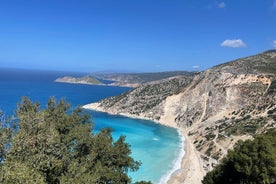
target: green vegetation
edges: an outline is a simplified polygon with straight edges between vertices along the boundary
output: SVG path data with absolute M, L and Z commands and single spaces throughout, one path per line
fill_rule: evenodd
M 268 123 L 269 122 L 273 122 L 273 118 L 275 117 L 275 113 L 273 109 L 269 110 L 266 117 L 259 116 L 252 116 L 248 114 L 241 116 L 234 116 L 230 119 L 225 119 L 225 121 L 218 121 L 217 124 L 221 124 L 217 127 L 219 128 L 219 132 L 224 134 L 228 136 L 233 135 L 242 135 L 246 134 L 250 135 L 254 135 L 258 132 L 262 132 L 264 128 Z
M 184 77 L 180 78 L 175 78 L 161 82 L 163 83 L 151 84 L 145 85 L 127 92 L 117 96 L 108 98 L 101 101 L 100 102 L 103 106 L 107 108 L 112 107 L 116 104 L 117 106 L 119 103 L 120 109 L 127 109 L 129 113 L 138 115 L 142 112 L 145 112 L 157 106 L 165 99 L 169 96 L 171 95 L 180 93 L 184 86 L 186 86 L 190 83 L 191 79 L 189 78 Z
M 212 140 L 217 136 L 211 132 L 212 133 L 210 133 L 205 136 L 207 140 L 207 141 Z
M 274 57 L 276 52 L 276 50 L 270 50 L 263 53 L 243 58 L 233 61 L 221 64 L 216 66 L 215 68 L 223 68 L 229 72 L 239 74 L 244 73 L 250 74 L 254 73 L 256 74 L 263 73 L 276 75 L 276 57 Z
M 66 77 L 58 78 L 54 81 L 58 82 L 73 83 L 88 84 L 104 84 L 96 78 L 91 76 L 87 76 L 76 78 L 77 77 L 64 76 Z
M 223 159 L 221 164 L 216 166 L 213 171 L 207 173 L 203 180 L 203 184 L 233 183 L 234 184 L 265 184 L 274 183 L 276 180 L 276 130 L 274 129 L 269 131 L 265 134 L 256 136 L 254 140 L 248 140 L 244 142 L 239 141 L 233 150 L 228 152 L 227 156 Z
M 274 94 L 276 91 L 276 80 L 273 80 L 271 83 L 271 84 L 268 90 L 268 94 Z
M 159 80 L 166 79 L 171 77 L 180 76 L 190 76 L 194 74 L 196 72 L 180 71 L 171 71 L 169 72 L 165 72 L 147 73 L 123 73 L 105 74 L 101 74 L 97 75 L 97 77 L 109 80 L 115 80 L 113 79 L 120 81 L 126 81 L 130 83 L 145 83 Z
M 131 179 L 127 174 L 128 170 L 137 171 L 141 163 L 136 161 L 130 156 L 131 152 L 130 147 L 125 141 L 125 137 L 121 136 L 117 141 L 113 140 L 110 129 L 105 129 L 96 134 L 92 133 L 92 125 L 90 116 L 82 111 L 79 107 L 70 112 L 70 105 L 63 100 L 56 102 L 52 97 L 48 102 L 48 104 L 45 110 L 41 110 L 39 103 L 32 103 L 28 98 L 24 97 L 18 105 L 16 113 L 17 117 L 17 121 L 13 123 L 0 119 L 1 124 L 0 135 L 0 183 L 6 184 L 13 183 L 49 183 L 53 184 L 64 183 L 110 183 L 114 184 L 125 183 L 131 183 Z M 142 181 L 139 183 L 151 183 Z
M 258 70 L 265 73 L 276 74 L 276 60 L 275 56 L 274 58 L 267 57 L 266 59 L 265 57 L 263 58 L 268 60 L 268 62 L 260 64 L 261 65 L 254 67 Z

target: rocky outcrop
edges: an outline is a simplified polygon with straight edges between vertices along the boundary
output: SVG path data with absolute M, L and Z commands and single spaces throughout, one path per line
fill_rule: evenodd
M 270 51 L 253 56 L 222 64 L 202 72 L 187 76 L 183 76 L 171 79 L 163 80 L 157 83 L 143 85 L 133 90 L 121 95 L 102 100 L 98 103 L 86 106 L 87 107 L 115 114 L 121 114 L 133 117 L 137 117 L 151 119 L 166 125 L 185 129 L 202 159 L 205 171 L 211 170 L 214 165 L 227 153 L 227 150 L 232 148 L 237 140 L 251 138 L 254 134 L 266 131 L 266 129 L 275 127 L 276 115 L 276 51 Z

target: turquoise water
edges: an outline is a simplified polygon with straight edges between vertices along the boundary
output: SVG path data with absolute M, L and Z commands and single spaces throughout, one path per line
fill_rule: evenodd
M 119 137 L 122 134 L 126 136 L 126 141 L 131 144 L 131 148 L 133 152 L 133 157 L 137 160 L 142 161 L 142 165 L 138 171 L 130 174 L 134 181 L 144 180 L 148 181 L 149 180 L 155 183 L 164 183 L 168 178 L 172 170 L 181 167 L 175 163 L 180 163 L 181 156 L 183 156 L 182 148 L 183 142 L 182 138 L 175 129 L 163 126 L 147 120 L 132 119 L 120 116 L 112 116 L 105 113 L 101 113 L 95 112 L 94 115 L 96 127 L 97 131 L 98 130 L 103 127 L 112 127 L 113 131 L 113 135 L 115 139 Z
M 134 182 L 141 180 L 151 181 L 154 183 L 165 183 L 173 169 L 180 167 L 175 163 L 180 161 L 180 157 L 183 153 L 181 148 L 183 141 L 181 137 L 175 129 L 163 126 L 150 121 L 128 118 L 120 116 L 109 115 L 105 113 L 91 111 L 87 111 L 92 114 L 92 116 L 95 126 L 95 131 L 99 131 L 101 128 L 110 127 L 113 129 L 113 136 L 115 140 L 121 135 L 126 135 L 126 141 L 131 145 L 132 155 L 135 159 L 141 161 L 142 165 L 137 172 L 129 173 Z M 65 73 L 51 72 L 14 70 L 0 69 L 0 109 L 9 115 L 13 114 L 14 109 L 22 96 L 29 96 L 32 100 L 41 102 L 42 106 L 46 103 L 49 97 L 53 96 L 58 99 L 62 98 L 66 98 L 72 105 L 74 107 L 78 105 L 84 105 L 88 103 L 95 102 L 103 98 L 120 94 L 131 89 L 129 88 L 101 86 L 55 83 L 53 82 L 55 78 L 65 75 Z M 82 75 L 80 74 L 72 74 L 75 75 Z

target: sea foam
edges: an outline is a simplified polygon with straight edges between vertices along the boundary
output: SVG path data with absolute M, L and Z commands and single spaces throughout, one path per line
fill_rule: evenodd
M 178 170 L 182 168 L 181 167 L 182 160 L 185 154 L 184 146 L 185 139 L 184 137 L 178 129 L 179 136 L 181 141 L 180 141 L 179 145 L 179 149 L 180 150 L 176 150 L 177 153 L 179 151 L 179 153 L 173 161 L 171 165 L 173 166 L 172 169 L 168 170 L 168 172 L 160 178 L 160 182 L 159 180 L 158 184 L 166 184 L 170 178 L 173 173 Z

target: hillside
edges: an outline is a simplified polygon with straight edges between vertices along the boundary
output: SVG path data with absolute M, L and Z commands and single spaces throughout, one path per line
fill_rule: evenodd
M 116 73 L 98 74 L 96 75 L 97 77 L 102 79 L 114 81 L 111 85 L 122 86 L 137 87 L 141 85 L 141 84 L 145 84 L 151 82 L 180 76 L 189 76 L 194 74 L 194 72 L 180 71 L 172 71 L 171 72 L 167 72 L 147 73 Z
M 159 82 L 142 86 L 119 96 L 106 99 L 96 103 L 85 106 L 87 108 L 108 112 L 114 114 L 122 114 L 127 116 L 144 118 L 154 120 L 168 126 L 177 127 L 187 133 L 189 139 L 200 157 L 201 162 L 205 172 L 212 170 L 213 166 L 226 155 L 228 149 L 231 149 L 236 142 L 241 139 L 250 139 L 255 134 L 263 132 L 270 128 L 276 128 L 276 51 L 270 51 L 219 65 L 202 72 L 176 78 L 164 80 Z
M 71 83 L 87 84 L 102 84 L 102 82 L 101 82 L 97 79 L 94 77 L 90 76 L 86 76 L 77 78 L 69 76 L 64 76 L 66 77 L 58 78 L 54 81 L 56 82 Z

